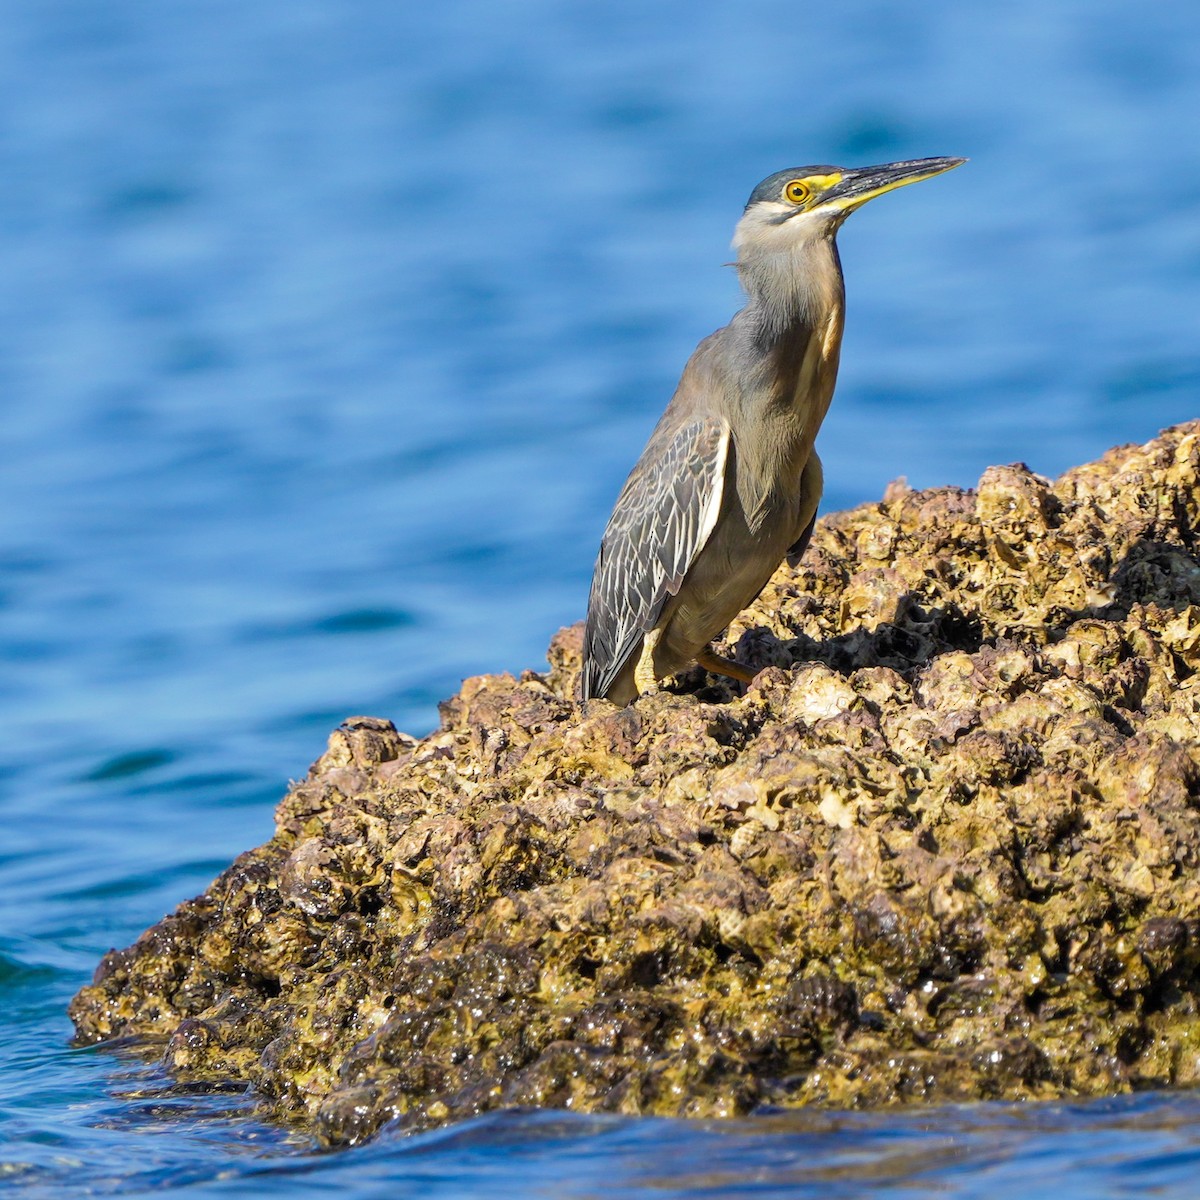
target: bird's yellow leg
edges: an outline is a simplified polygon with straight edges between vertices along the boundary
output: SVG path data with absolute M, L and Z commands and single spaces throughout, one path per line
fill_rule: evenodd
M 708 646 L 696 655 L 696 662 L 706 670 L 713 673 L 726 676 L 747 684 L 754 679 L 756 672 L 732 660 L 718 654 Z
M 651 630 L 644 635 L 643 646 L 634 673 L 634 681 L 638 694 L 651 694 L 659 690 L 659 681 L 654 669 L 653 658 L 655 649 L 662 632 L 660 628 Z

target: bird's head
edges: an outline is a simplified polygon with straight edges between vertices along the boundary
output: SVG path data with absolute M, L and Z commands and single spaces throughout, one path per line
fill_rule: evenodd
M 835 233 L 849 214 L 873 198 L 900 187 L 935 176 L 967 161 L 961 158 L 926 158 L 862 168 L 808 166 L 779 172 L 762 181 L 751 194 L 733 237 L 739 274 L 764 330 L 777 334 L 799 319 L 810 325 L 836 307 L 842 288 L 840 266 L 832 248 Z
M 877 196 L 915 182 L 928 179 L 962 164 L 966 159 L 941 157 L 912 160 L 860 168 L 813 165 L 777 172 L 761 182 L 751 194 L 735 232 L 734 245 L 740 258 L 752 254 L 785 252 L 814 239 L 833 235 L 850 213 Z

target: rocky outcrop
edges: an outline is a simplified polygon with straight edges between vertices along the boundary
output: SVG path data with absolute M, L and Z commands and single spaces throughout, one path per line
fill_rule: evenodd
M 1084 1096 L 1200 1079 L 1200 575 L 1200 423 L 1173 428 L 1144 447 L 1122 447 L 1050 484 L 1019 465 L 989 469 L 976 490 L 890 488 L 882 502 L 823 519 L 801 569 L 782 570 L 728 634 L 736 657 L 764 668 L 745 693 L 697 671 L 627 708 L 573 702 L 579 630 L 555 638 L 549 674 L 472 678 L 441 708 L 441 729 L 418 741 L 378 719 L 351 719 L 278 809 L 276 834 L 127 949 L 110 953 L 71 1006 L 80 1039 L 141 1038 L 181 1074 L 249 1079 L 277 1115 L 306 1120 L 329 1144 L 358 1140 L 388 1121 L 416 1129 L 508 1104 L 703 1116 L 742 1114 L 763 1105 L 877 1105 L 976 1098 Z

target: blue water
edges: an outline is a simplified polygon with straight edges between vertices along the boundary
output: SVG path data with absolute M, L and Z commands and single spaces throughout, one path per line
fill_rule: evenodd
M 320 1156 L 297 1134 L 258 1122 L 241 1090 L 189 1091 L 121 1052 L 71 1049 L 65 1003 L 109 946 L 125 944 L 270 831 L 273 804 L 347 714 L 381 714 L 420 734 L 464 675 L 539 665 L 550 633 L 581 615 L 592 556 L 608 507 L 692 347 L 738 304 L 727 240 L 757 179 L 788 165 L 969 154 L 968 167 L 871 204 L 841 234 L 850 303 L 841 385 L 821 440 L 831 509 L 877 497 L 889 479 L 969 485 L 988 463 L 1023 460 L 1047 475 L 1197 413 L 1200 378 L 1200 10 L 1192 1 L 1057 0 L 777 3 L 342 0 L 9 0 L 0 23 L 0 728 L 0 1187 L 25 1195 L 127 1194 L 189 1186 L 193 1195 L 604 1196 L 1111 1195 L 1194 1196 L 1200 1163 L 1200 1097 L 1158 1094 L 1096 1103 L 855 1115 L 804 1113 L 719 1125 L 505 1114 L 429 1135 Z

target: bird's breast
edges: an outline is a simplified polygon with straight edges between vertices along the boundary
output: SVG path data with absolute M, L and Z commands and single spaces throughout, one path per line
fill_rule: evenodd
M 837 376 L 842 327 L 842 305 L 832 303 L 813 324 L 795 328 L 775 346 L 769 357 L 762 403 L 749 407 L 739 429 L 734 428 L 734 440 L 745 474 L 747 512 L 758 514 L 770 504 L 791 504 L 799 495 L 800 479 L 831 401 Z
M 839 364 L 843 325 L 843 307 L 838 303 L 830 309 L 820 329 L 814 330 L 805 359 L 805 371 L 797 389 L 795 403 L 806 425 L 809 451 L 831 402 Z

